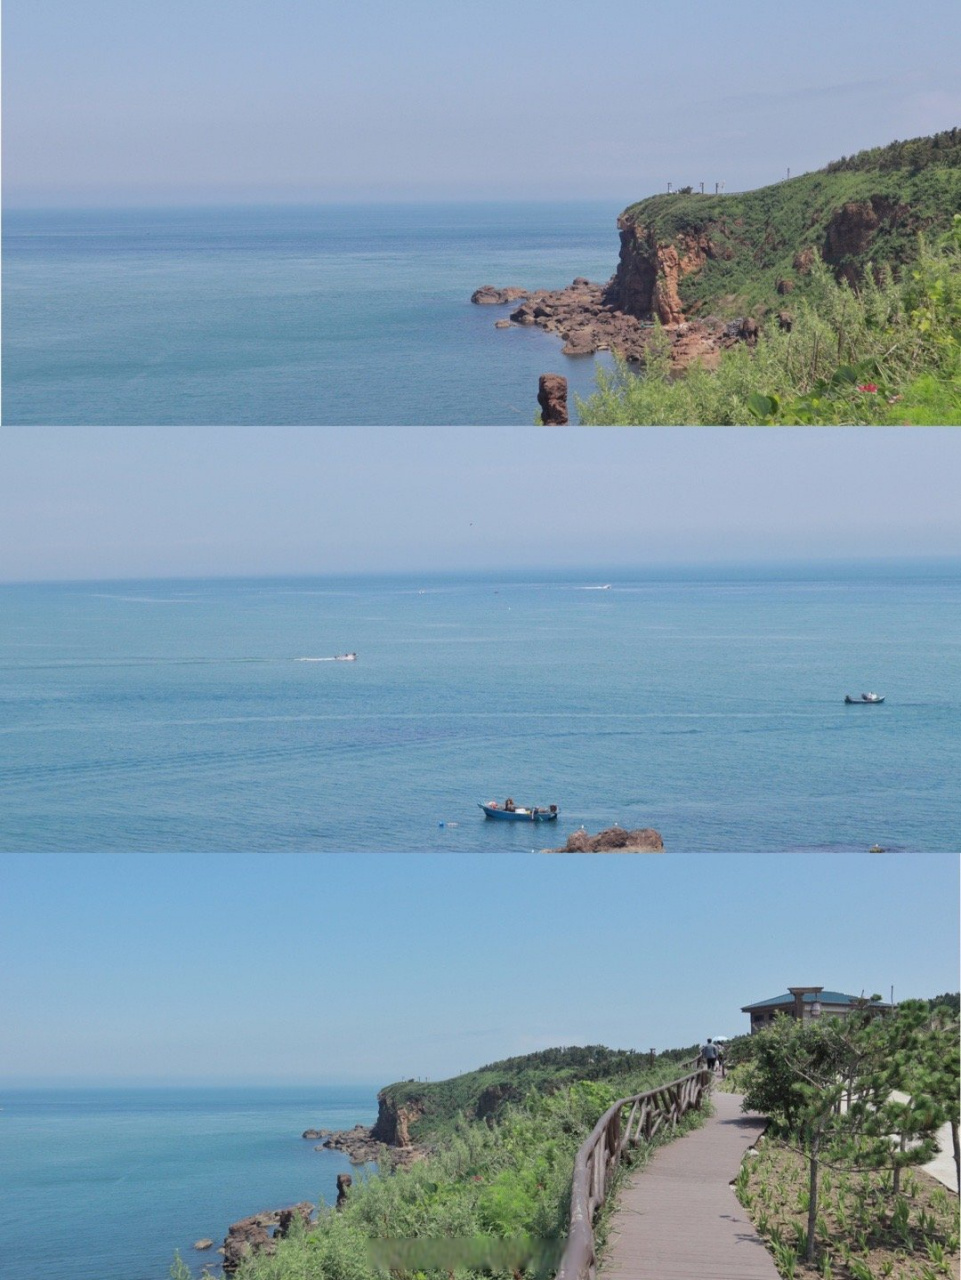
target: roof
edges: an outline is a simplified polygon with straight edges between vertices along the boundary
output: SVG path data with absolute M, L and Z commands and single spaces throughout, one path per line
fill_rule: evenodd
M 801 998 L 804 1003 L 809 1004 L 817 1001 L 823 1004 L 847 1006 L 862 998 L 841 993 L 823 990 L 817 993 L 811 992 L 803 994 Z M 787 992 L 782 995 L 766 999 L 741 1008 L 743 1013 L 758 1009 L 786 1005 L 793 1007 L 795 1003 L 795 997 L 791 992 Z

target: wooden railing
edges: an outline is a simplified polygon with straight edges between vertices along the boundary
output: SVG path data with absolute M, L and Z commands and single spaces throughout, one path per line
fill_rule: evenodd
M 677 1080 L 647 1092 L 618 1100 L 603 1115 L 576 1155 L 572 1189 L 569 1234 L 555 1280 L 594 1280 L 596 1264 L 594 1220 L 604 1202 L 623 1154 L 627 1148 L 650 1141 L 663 1126 L 676 1127 L 678 1121 L 688 1110 L 700 1108 L 714 1078 L 711 1070 L 700 1068 Z M 697 1061 L 683 1065 L 694 1066 Z

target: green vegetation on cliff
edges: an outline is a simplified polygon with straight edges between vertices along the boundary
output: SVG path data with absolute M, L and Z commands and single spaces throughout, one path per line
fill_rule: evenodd
M 897 275 L 916 259 L 919 232 L 933 239 L 948 230 L 953 215 L 961 211 L 961 128 L 892 144 L 831 163 L 823 169 L 756 190 L 731 195 L 663 194 L 630 205 L 621 216 L 622 240 L 640 239 L 652 245 L 674 244 L 683 259 L 676 286 L 686 316 L 710 313 L 731 316 L 781 307 L 786 294 L 803 295 L 813 284 L 810 267 L 820 257 L 838 278 L 857 284 L 873 269 L 890 266 Z
M 377 1137 L 393 1142 L 392 1119 L 403 1110 L 409 1118 L 408 1135 L 415 1142 L 431 1141 L 450 1131 L 460 1120 L 481 1120 L 500 1115 L 510 1103 L 519 1103 L 534 1093 L 551 1095 L 577 1082 L 605 1080 L 619 1086 L 629 1080 L 655 1078 L 659 1081 L 677 1075 L 677 1063 L 697 1056 L 697 1045 L 683 1050 L 672 1050 L 658 1056 L 652 1066 L 649 1055 L 599 1046 L 557 1048 L 499 1061 L 442 1082 L 403 1081 L 388 1086 L 380 1092 L 381 1117 L 388 1128 L 385 1132 L 379 1119 Z
M 810 265 L 804 294 L 792 296 L 789 327 L 772 314 L 762 318 L 756 345 L 741 343 L 721 353 L 715 370 L 695 364 L 680 378 L 672 365 L 667 334 L 655 334 L 642 375 L 636 375 L 622 362 L 613 375 L 600 374 L 597 393 L 578 405 L 581 422 L 591 425 L 644 424 L 822 424 L 961 425 L 961 215 L 955 215 L 950 230 L 933 242 L 919 235 L 914 263 L 897 278 L 888 265 L 867 273 L 856 285 L 840 278 L 816 255 Z
M 657 1087 L 683 1075 L 683 1067 L 664 1054 L 653 1068 L 636 1069 L 648 1056 L 594 1047 L 551 1051 L 508 1060 L 441 1084 L 416 1086 L 420 1093 L 407 1093 L 414 1081 L 382 1091 L 382 1095 L 398 1090 L 396 1105 L 410 1104 L 415 1097 L 432 1099 L 433 1136 L 444 1135 L 431 1155 L 407 1168 L 355 1182 L 341 1211 L 321 1205 L 316 1224 L 305 1230 L 297 1225 L 288 1238 L 278 1241 L 275 1254 L 249 1256 L 236 1274 L 237 1280 L 374 1280 L 392 1269 L 419 1279 L 465 1277 L 484 1272 L 505 1277 L 552 1274 L 567 1234 L 571 1182 L 575 1153 L 602 1114 L 619 1097 Z M 479 1077 L 537 1082 L 520 1102 L 503 1102 L 496 1118 L 469 1119 L 454 1103 L 476 1104 Z M 433 1248 L 464 1251 L 460 1263 L 438 1254 L 435 1263 L 372 1253 L 372 1241 L 441 1242 Z M 679 1133 L 701 1122 L 696 1112 L 680 1121 Z M 588 1073 L 601 1073 L 577 1080 L 577 1058 Z M 179 1261 L 172 1273 L 178 1280 L 189 1274 Z M 648 1149 L 637 1148 L 637 1159 L 643 1161 Z M 497 1241 L 508 1242 L 499 1255 Z

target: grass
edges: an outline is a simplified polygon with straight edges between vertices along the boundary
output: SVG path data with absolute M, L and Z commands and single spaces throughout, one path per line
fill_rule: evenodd
M 566 1237 L 574 1156 L 598 1119 L 614 1100 L 677 1078 L 677 1067 L 664 1062 L 652 1075 L 623 1076 L 616 1081 L 583 1081 L 549 1093 L 534 1092 L 520 1104 L 508 1104 L 496 1121 L 455 1120 L 435 1153 L 406 1169 L 357 1181 L 342 1212 L 321 1205 L 317 1225 L 279 1242 L 275 1255 L 248 1257 L 237 1274 L 237 1280 L 371 1280 L 385 1273 L 384 1259 L 379 1267 L 371 1253 L 371 1241 L 444 1242 L 463 1252 L 463 1263 L 413 1261 L 406 1255 L 390 1268 L 416 1280 L 432 1277 L 465 1277 L 484 1272 L 508 1277 L 552 1275 Z M 681 1133 L 703 1121 L 696 1113 L 689 1113 L 675 1133 Z M 477 1245 L 490 1244 L 487 1266 L 477 1263 Z M 651 1148 L 639 1147 L 630 1163 L 635 1168 L 647 1158 Z M 497 1241 L 505 1242 L 509 1254 L 497 1254 Z M 676 1136 L 666 1131 L 661 1142 Z
M 679 291 L 687 315 L 701 310 L 732 315 L 785 306 L 776 286 L 785 280 L 796 292 L 790 302 L 813 287 L 806 268 L 798 265 L 798 254 L 827 255 L 836 272 L 860 279 L 866 275 L 866 258 L 901 271 L 916 258 L 918 232 L 936 235 L 947 230 L 952 214 L 961 207 L 961 130 L 954 129 L 926 138 L 896 143 L 832 163 L 821 170 L 749 192 L 728 195 L 662 194 L 627 207 L 621 220 L 659 243 L 693 237 L 710 243 L 712 251 L 700 270 L 681 279 Z M 847 253 L 829 244 L 829 229 L 844 204 L 872 204 L 880 219 L 866 254 Z
M 848 1280 L 958 1280 L 959 1270 L 958 1198 L 922 1171 L 913 1170 L 904 1174 L 900 1196 L 891 1194 L 891 1173 L 864 1173 L 823 1169 L 815 1264 L 807 1265 L 802 1261 L 806 1231 L 808 1170 L 805 1157 L 772 1137 L 760 1139 L 756 1156 L 746 1157 L 734 1186 L 738 1198 L 770 1250 L 780 1276 Z
M 932 246 L 921 238 L 915 267 L 900 281 L 887 271 L 870 274 L 858 289 L 835 279 L 823 262 L 812 265 L 810 290 L 796 302 L 791 332 L 782 331 L 775 320 L 764 323 L 756 348 L 741 344 L 723 352 L 715 372 L 696 365 L 679 378 L 671 367 L 668 335 L 656 330 L 643 374 L 635 375 L 622 360 L 611 373 L 598 374 L 598 392 L 576 406 L 584 425 L 735 425 L 740 424 L 961 425 L 961 215 L 955 215 L 951 231 Z
M 484 1119 L 500 1115 L 508 1105 L 519 1103 L 533 1092 L 551 1093 L 578 1081 L 606 1080 L 624 1095 L 644 1089 L 628 1087 L 627 1081 L 651 1080 L 651 1085 L 678 1077 L 678 1062 L 697 1056 L 697 1046 L 658 1055 L 652 1068 L 649 1055 L 625 1050 L 612 1050 L 600 1045 L 551 1049 L 498 1061 L 448 1080 L 427 1083 L 409 1080 L 388 1085 L 379 1095 L 395 1108 L 405 1107 L 420 1115 L 410 1126 L 411 1137 L 416 1142 L 433 1141 L 451 1132 L 461 1119 Z

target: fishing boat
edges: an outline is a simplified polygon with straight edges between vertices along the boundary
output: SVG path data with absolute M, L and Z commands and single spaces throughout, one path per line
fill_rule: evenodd
M 334 661 L 357 661 L 357 656 L 356 652 L 349 652 L 347 653 L 335 655 Z
M 884 696 L 873 693 L 863 693 L 856 697 L 845 695 L 845 704 L 852 705 L 869 705 L 880 704 L 884 702 Z
M 479 802 L 479 806 L 483 809 L 486 818 L 511 821 L 542 822 L 557 821 L 559 811 L 556 805 L 528 807 L 500 805 L 495 801 L 491 801 L 485 804 Z

